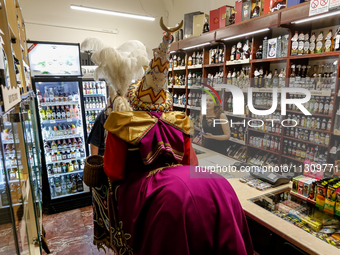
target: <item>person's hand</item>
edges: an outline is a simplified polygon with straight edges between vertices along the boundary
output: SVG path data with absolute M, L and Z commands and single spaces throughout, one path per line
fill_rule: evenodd
M 206 138 L 208 138 L 213 139 L 214 135 L 211 134 L 211 133 L 207 133 L 202 135 Z

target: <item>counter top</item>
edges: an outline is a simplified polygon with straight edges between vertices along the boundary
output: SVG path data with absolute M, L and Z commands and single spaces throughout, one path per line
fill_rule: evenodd
M 250 201 L 248 200 L 269 193 L 278 191 L 291 186 L 291 184 L 282 185 L 278 187 L 265 190 L 266 191 L 261 191 L 240 182 L 238 178 L 246 175 L 250 175 L 246 173 L 234 172 L 232 173 L 222 173 L 223 176 L 227 178 L 229 182 L 233 187 L 245 212 L 246 215 L 270 230 L 293 244 L 308 253 L 321 255 L 330 254 L 340 254 L 339 250 L 331 245 L 321 240 L 290 223 L 282 219 Z M 205 153 L 197 155 L 199 161 L 199 165 L 205 165 L 208 161 L 216 158 L 224 163 L 224 165 L 232 164 L 238 160 L 236 160 L 210 150 L 197 145 L 193 145 L 194 148 L 204 152 Z M 218 158 L 214 157 L 218 155 Z M 219 161 L 218 164 L 222 164 Z

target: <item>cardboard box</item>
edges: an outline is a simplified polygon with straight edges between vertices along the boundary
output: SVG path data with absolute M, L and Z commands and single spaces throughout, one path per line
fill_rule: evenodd
M 288 7 L 299 4 L 305 2 L 305 0 L 287 0 L 287 7 Z
M 264 9 L 264 0 L 258 0 L 258 3 L 256 4 L 256 0 L 252 0 L 251 3 L 251 18 L 253 18 L 253 11 L 256 5 L 257 5 L 259 6 L 260 10 L 259 15 L 257 16 L 259 16 L 263 15 Z
M 241 22 L 242 20 L 242 0 L 239 0 L 235 2 L 235 24 Z
M 226 6 L 225 21 L 225 26 L 228 26 L 229 24 L 229 20 L 231 15 L 232 9 L 235 7 L 231 6 Z
M 193 36 L 193 17 L 197 15 L 204 14 L 203 12 L 198 11 L 196 12 L 195 12 L 184 14 L 184 38 L 188 38 L 192 36 Z
M 282 9 L 286 7 L 286 0 L 281 0 L 283 1 L 277 0 L 264 0 L 264 14 L 265 14 L 276 11 Z
M 269 39 L 268 42 L 267 54 L 267 58 L 276 58 L 277 56 L 277 38 L 271 38 L 273 39 Z
M 227 9 L 227 6 L 223 6 L 218 9 L 212 10 L 210 12 L 210 21 L 209 25 L 210 27 L 210 31 L 217 30 L 215 29 L 221 28 L 226 26 L 227 22 L 226 16 L 227 17 L 226 13 Z M 228 17 L 228 24 L 229 22 L 229 15 Z M 229 9 L 230 5 L 229 7 L 228 5 L 228 11 Z M 230 14 L 230 11 L 229 12 Z
M 242 3 L 242 13 L 241 20 L 244 21 L 250 19 L 251 15 L 251 1 L 246 1 Z
M 193 17 L 193 36 L 196 36 L 202 34 L 204 23 L 205 25 L 205 20 L 206 18 L 208 23 L 209 21 L 209 15 L 205 14 L 201 14 Z

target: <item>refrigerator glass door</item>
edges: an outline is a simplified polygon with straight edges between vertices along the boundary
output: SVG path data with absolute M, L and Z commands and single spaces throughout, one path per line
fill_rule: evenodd
M 50 191 L 51 199 L 60 198 L 90 191 L 84 186 L 82 178 L 84 166 L 85 150 L 82 117 L 82 111 L 80 102 L 79 81 L 67 81 L 63 82 L 49 81 L 47 82 L 36 82 L 36 91 L 38 99 L 38 104 L 42 136 L 44 144 L 44 152 Z

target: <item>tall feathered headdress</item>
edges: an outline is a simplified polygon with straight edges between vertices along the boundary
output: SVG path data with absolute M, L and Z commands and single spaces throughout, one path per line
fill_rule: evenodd
M 128 89 L 131 84 L 132 80 L 136 80 L 141 78 L 144 72 L 143 66 L 147 66 L 149 61 L 147 55 L 146 47 L 140 41 L 134 40 L 128 41 L 116 48 L 107 45 L 98 38 L 93 37 L 84 39 L 81 45 L 81 51 L 93 51 L 92 61 L 98 66 L 94 73 L 95 81 L 104 78 L 109 85 L 109 91 L 108 106 L 112 104 L 112 110 L 117 111 L 127 111 L 132 110 L 125 97 Z M 111 111 L 111 107 L 107 113 L 108 115 Z

